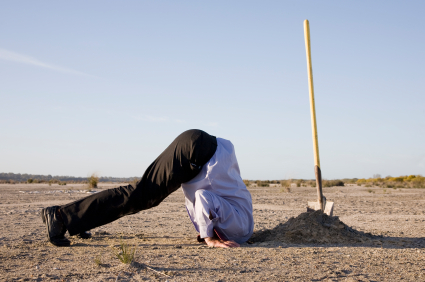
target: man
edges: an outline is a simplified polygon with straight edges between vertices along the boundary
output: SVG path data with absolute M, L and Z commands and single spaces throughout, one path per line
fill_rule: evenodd
M 70 246 L 70 241 L 64 236 L 67 230 L 70 235 L 78 235 L 83 238 L 91 238 L 88 230 L 111 222 L 123 216 L 133 214 L 156 206 L 169 195 L 182 186 L 185 195 L 187 211 L 196 229 L 200 233 L 197 241 L 204 241 L 208 246 L 228 248 L 235 247 L 249 239 L 253 232 L 252 200 L 249 192 L 243 182 L 240 173 L 233 146 L 230 141 L 212 136 L 202 130 L 188 130 L 179 135 L 149 167 L 135 187 L 131 185 L 105 190 L 65 205 L 49 207 L 42 210 L 41 215 L 47 229 L 49 241 L 56 246 Z

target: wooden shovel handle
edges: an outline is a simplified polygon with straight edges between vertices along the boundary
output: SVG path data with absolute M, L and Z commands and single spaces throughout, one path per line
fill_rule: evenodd
M 310 109 L 311 113 L 312 133 L 313 138 L 314 158 L 315 167 L 316 183 L 317 190 L 318 196 L 318 201 L 320 204 L 322 211 L 324 210 L 323 202 L 322 183 L 322 179 L 321 174 L 319 153 L 318 140 L 317 125 L 316 118 L 315 101 L 314 96 L 313 77 L 311 55 L 310 36 L 309 21 L 305 19 L 304 24 L 304 30 L 306 50 L 307 61 L 308 77 L 309 87 Z
M 322 212 L 324 211 L 325 207 L 323 201 L 322 183 L 322 180 L 321 171 L 320 167 L 316 166 L 315 167 L 316 184 L 318 197 L 318 202 L 320 205 Z

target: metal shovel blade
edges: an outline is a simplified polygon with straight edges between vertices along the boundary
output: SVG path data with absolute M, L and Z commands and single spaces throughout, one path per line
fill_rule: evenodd
M 319 202 L 308 202 L 307 212 L 312 212 L 317 210 L 321 210 L 321 207 Z M 325 207 L 323 211 L 323 212 L 328 215 L 331 216 L 333 215 L 333 211 L 334 203 L 332 202 L 327 202 L 325 203 Z

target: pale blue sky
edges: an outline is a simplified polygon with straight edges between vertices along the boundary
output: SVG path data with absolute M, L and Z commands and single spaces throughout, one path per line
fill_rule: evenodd
M 84 176 L 96 172 L 103 176 L 141 176 L 146 168 L 178 134 L 187 129 L 198 128 L 234 142 L 243 178 L 254 179 L 314 178 L 313 157 L 303 25 L 304 18 L 310 20 L 312 53 L 321 164 L 324 178 L 369 177 L 376 173 L 386 175 L 425 174 L 425 115 L 424 66 L 425 60 L 424 1 L 91 1 L 3 1 L 0 11 L 0 172 Z

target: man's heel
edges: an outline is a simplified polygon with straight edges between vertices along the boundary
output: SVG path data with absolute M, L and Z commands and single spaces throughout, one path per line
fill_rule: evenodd
M 40 213 L 42 220 L 44 224 L 46 223 L 45 214 L 44 213 L 45 209 L 42 209 Z

